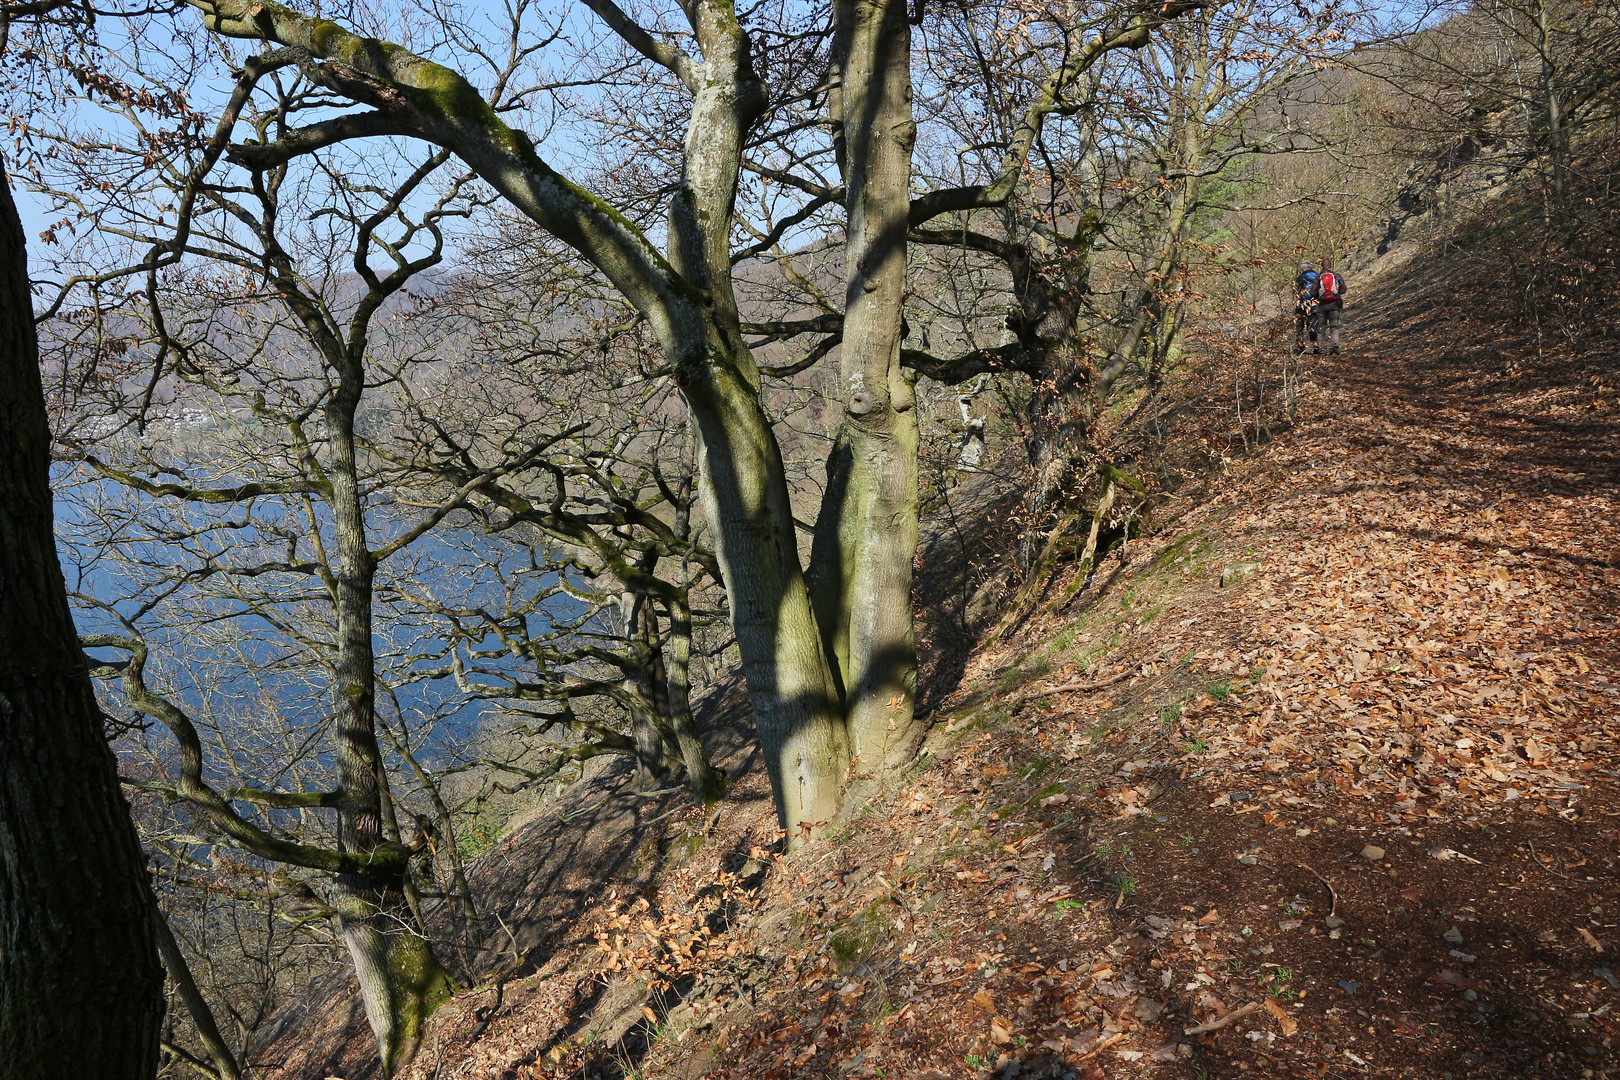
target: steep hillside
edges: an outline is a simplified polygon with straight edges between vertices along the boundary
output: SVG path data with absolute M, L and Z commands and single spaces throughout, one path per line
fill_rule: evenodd
M 1157 509 L 1150 534 L 1112 553 L 1088 586 L 1059 577 L 1016 639 L 947 664 L 927 753 L 899 786 L 856 785 L 857 812 L 839 836 L 787 857 L 776 854 L 771 803 L 744 741 L 732 746 L 733 796 L 707 816 L 676 798 L 636 800 L 610 774 L 508 838 L 478 866 L 492 946 L 471 963 L 480 981 L 438 1014 L 413 1077 L 1117 1077 L 1228 1076 L 1597 1077 L 1614 1070 L 1620 994 L 1620 751 L 1613 720 L 1620 703 L 1620 400 L 1607 330 L 1554 352 L 1513 319 L 1476 319 L 1427 293 L 1447 267 L 1439 255 L 1358 287 L 1344 355 L 1310 359 L 1298 425 Z M 338 987 L 261 1049 L 259 1076 L 368 1076 L 366 1043 Z

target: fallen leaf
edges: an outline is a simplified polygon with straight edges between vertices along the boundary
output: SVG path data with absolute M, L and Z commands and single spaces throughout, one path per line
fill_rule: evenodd
M 1264 1008 L 1272 1017 L 1276 1019 L 1283 1035 L 1286 1037 L 1294 1035 L 1298 1029 L 1298 1023 L 1275 999 L 1267 997 L 1264 1002 Z
M 1012 1021 L 998 1016 L 992 1018 L 990 1025 L 990 1037 L 993 1042 L 999 1045 L 1004 1045 L 1011 1042 L 1012 1036 Z
M 972 996 L 972 1003 L 985 1012 L 995 1014 L 995 1004 L 992 995 L 987 991 L 981 991 Z
M 1441 861 L 1461 861 L 1480 866 L 1481 861 L 1456 850 L 1448 848 L 1434 848 L 1429 851 L 1430 856 Z

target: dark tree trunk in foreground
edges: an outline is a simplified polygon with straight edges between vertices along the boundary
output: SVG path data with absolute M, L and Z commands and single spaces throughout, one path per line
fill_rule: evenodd
M 156 951 L 156 915 L 141 851 L 108 746 L 68 605 L 53 538 L 53 514 L 48 472 L 49 434 L 40 378 L 22 228 L 7 185 L 0 182 L 0 1069 L 8 1080 L 148 1078 L 156 1072 L 164 974 Z

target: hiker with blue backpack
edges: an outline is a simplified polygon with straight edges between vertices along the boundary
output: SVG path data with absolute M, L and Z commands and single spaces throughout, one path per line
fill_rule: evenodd
M 1294 280 L 1296 307 L 1296 336 L 1295 353 L 1302 353 L 1305 348 L 1307 332 L 1311 345 L 1316 346 L 1318 337 L 1314 315 L 1316 303 L 1314 295 L 1318 275 L 1312 263 L 1308 260 L 1301 263 L 1300 273 Z
M 1315 302 L 1312 353 L 1321 354 L 1321 338 L 1329 339 L 1329 354 L 1337 354 L 1340 349 L 1340 332 L 1346 287 L 1342 276 L 1334 270 L 1331 261 L 1325 260 L 1312 288 L 1312 297 Z

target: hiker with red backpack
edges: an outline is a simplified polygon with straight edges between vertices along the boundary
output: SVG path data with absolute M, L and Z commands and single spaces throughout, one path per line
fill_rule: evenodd
M 1315 301 L 1313 341 L 1312 352 L 1319 355 L 1321 351 L 1321 337 L 1329 338 L 1329 354 L 1338 354 L 1340 347 L 1340 330 L 1346 287 L 1342 276 L 1334 270 L 1331 261 L 1324 260 L 1321 271 L 1312 289 L 1312 297 Z
M 1316 303 L 1313 295 L 1318 275 L 1312 263 L 1308 260 L 1301 263 L 1300 273 L 1294 280 L 1296 304 L 1296 336 L 1295 353 L 1304 352 L 1307 332 L 1311 343 L 1315 347 L 1318 338 L 1314 314 Z

